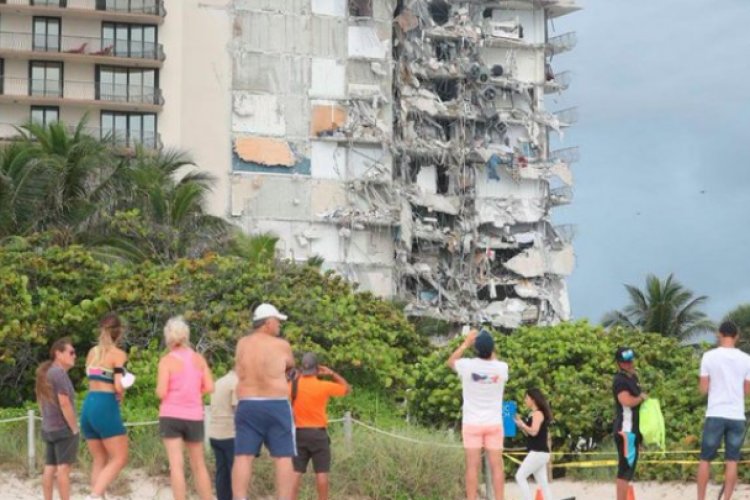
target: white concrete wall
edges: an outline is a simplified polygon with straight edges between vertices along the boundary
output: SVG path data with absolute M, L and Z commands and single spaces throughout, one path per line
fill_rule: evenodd
M 159 78 L 165 101 L 164 108 L 158 118 L 158 125 L 164 146 L 182 149 L 189 153 L 199 168 L 212 174 L 216 179 L 212 194 L 208 199 L 208 211 L 214 215 L 229 216 L 229 185 L 231 166 L 231 145 L 229 132 L 231 124 L 231 61 L 229 50 L 232 27 L 229 7 L 231 0 L 165 0 L 167 14 L 164 24 L 159 28 L 159 42 L 163 44 L 166 58 Z

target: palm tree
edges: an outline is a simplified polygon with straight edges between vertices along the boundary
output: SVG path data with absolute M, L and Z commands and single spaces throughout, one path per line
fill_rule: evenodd
M 649 274 L 646 279 L 646 286 L 644 290 L 632 285 L 624 285 L 630 297 L 630 303 L 623 310 L 609 312 L 603 318 L 602 323 L 605 327 L 622 326 L 635 329 L 640 331 L 657 333 L 682 340 L 687 338 L 696 333 L 713 328 L 712 324 L 699 308 L 707 299 L 706 295 L 695 297 L 693 292 L 687 289 L 670 275 L 663 281 L 654 275 Z
M 196 257 L 208 250 L 217 248 L 224 244 L 230 232 L 230 225 L 224 219 L 205 213 L 205 198 L 210 190 L 213 179 L 209 174 L 192 170 L 184 171 L 194 164 L 185 154 L 177 151 L 151 152 L 139 149 L 134 158 L 124 159 L 123 181 L 119 186 L 118 198 L 110 224 L 110 230 L 100 234 L 107 235 L 100 240 L 134 260 L 149 259 L 167 261 L 182 257 Z
M 46 177 L 44 203 L 40 206 L 32 204 L 32 207 L 41 209 L 36 218 L 35 230 L 43 231 L 54 230 L 63 244 L 73 242 L 95 222 L 102 206 L 111 200 L 118 174 L 118 165 L 109 145 L 85 133 L 86 117 L 72 130 L 63 123 L 55 122 L 45 125 L 30 123 L 18 129 L 22 137 L 9 149 L 19 149 L 28 160 L 24 168 L 28 174 L 36 176 L 42 174 Z
M 15 142 L 0 149 L 0 238 L 16 235 L 25 235 L 31 232 L 36 228 L 43 216 L 50 180 L 50 176 L 44 165 L 34 161 L 30 149 L 19 143 Z

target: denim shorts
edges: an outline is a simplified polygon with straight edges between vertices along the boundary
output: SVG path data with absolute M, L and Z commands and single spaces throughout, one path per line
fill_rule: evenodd
M 706 461 L 710 461 L 716 458 L 719 448 L 724 440 L 725 450 L 725 461 L 739 461 L 745 432 L 745 420 L 733 420 L 716 417 L 707 417 L 704 424 L 701 447 L 700 460 Z
M 257 455 L 260 451 L 261 445 L 265 444 L 272 457 L 293 457 L 297 454 L 295 436 L 295 430 L 291 407 L 288 398 L 247 398 L 239 401 L 235 414 L 235 426 L 236 430 L 235 443 L 235 455 Z

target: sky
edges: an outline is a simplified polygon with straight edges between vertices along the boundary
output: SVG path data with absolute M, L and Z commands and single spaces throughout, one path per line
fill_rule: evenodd
M 553 35 L 576 30 L 579 44 L 573 51 L 554 57 L 554 71 L 572 70 L 573 78 L 570 89 L 561 96 L 547 95 L 547 109 L 554 110 L 578 105 L 579 120 L 554 147 L 580 146 L 582 159 L 574 165 L 575 197 L 571 205 L 553 210 L 555 224 L 575 224 L 576 269 L 568 281 L 573 316 L 598 322 L 608 310 L 623 308 L 627 302 L 624 283 L 642 287 L 649 272 L 664 277 L 673 272 L 677 280 L 697 294 L 710 297 L 703 309 L 715 322 L 740 303 L 750 303 L 750 34 L 747 28 L 750 17 L 750 0 L 577 0 L 584 10 L 555 20 Z

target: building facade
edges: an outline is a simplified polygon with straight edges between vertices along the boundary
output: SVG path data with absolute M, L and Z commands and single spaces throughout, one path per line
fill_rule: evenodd
M 554 57 L 574 46 L 574 34 L 552 35 L 550 20 L 578 9 L 570 0 L 103 0 L 0 0 L 0 137 L 15 135 L 15 127 L 28 121 L 75 123 L 86 114 L 90 132 L 126 147 L 182 148 L 217 179 L 209 211 L 226 217 L 247 232 L 279 235 L 279 256 L 299 261 L 321 256 L 325 266 L 378 295 L 405 300 L 409 314 L 439 317 L 453 322 L 486 321 L 502 327 L 554 323 L 570 316 L 564 280 L 574 265 L 569 229 L 551 225 L 550 209 L 570 201 L 575 148 L 551 151 L 549 138 L 574 122 L 574 111 L 547 112 L 544 97 L 567 88 L 568 75 L 555 71 Z

